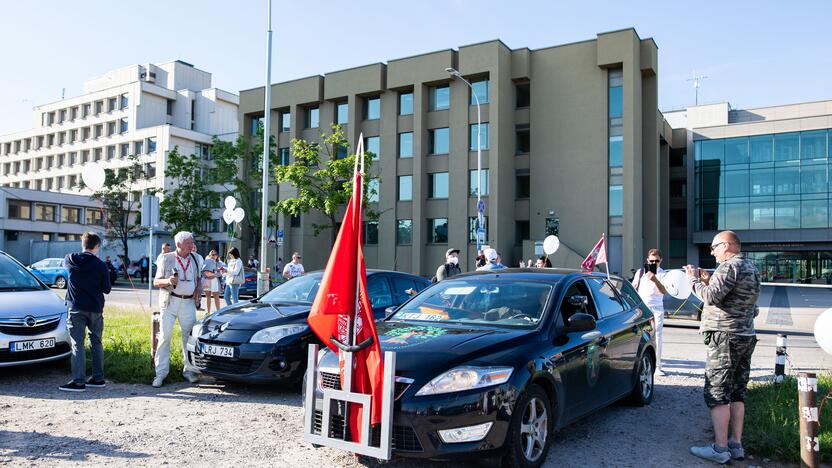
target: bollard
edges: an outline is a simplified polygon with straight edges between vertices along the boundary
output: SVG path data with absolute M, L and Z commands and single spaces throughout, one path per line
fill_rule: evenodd
M 161 315 L 159 311 L 152 311 L 151 330 L 151 351 L 150 353 L 152 366 L 155 362 L 155 357 L 156 351 L 158 344 L 158 338 L 160 329 L 160 325 Z
M 810 468 L 816 468 L 820 467 L 820 452 L 818 435 L 819 429 L 819 415 L 816 396 L 817 388 L 817 379 L 815 373 L 807 373 L 801 372 L 798 376 L 799 406 L 800 418 L 799 424 L 800 432 L 801 454 L 801 465 Z
M 783 334 L 778 334 L 776 342 L 776 350 L 774 374 L 774 383 L 777 384 L 783 381 L 785 370 L 785 365 L 787 350 L 787 335 Z

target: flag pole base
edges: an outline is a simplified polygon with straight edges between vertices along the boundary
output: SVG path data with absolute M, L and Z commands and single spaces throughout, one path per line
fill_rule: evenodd
M 338 340 L 334 336 L 330 336 L 330 341 L 337 347 L 346 353 L 354 353 L 359 351 L 371 345 L 374 341 L 372 336 L 368 338 L 360 344 L 356 345 L 348 345 L 344 344 Z

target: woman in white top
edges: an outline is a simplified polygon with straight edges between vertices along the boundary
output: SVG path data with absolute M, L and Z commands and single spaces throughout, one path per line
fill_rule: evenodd
M 239 291 L 241 286 L 245 281 L 245 274 L 243 268 L 243 263 L 240 257 L 239 250 L 235 247 L 230 250 L 228 254 L 227 268 L 225 275 L 226 284 L 224 296 L 227 306 L 239 302 Z

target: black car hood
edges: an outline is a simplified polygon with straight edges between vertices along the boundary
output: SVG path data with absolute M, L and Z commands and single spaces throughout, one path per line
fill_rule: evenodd
M 251 302 L 243 302 L 220 310 L 204 320 L 211 325 L 218 325 L 229 322 L 228 329 L 235 330 L 257 330 L 287 323 L 293 323 L 306 320 L 311 308 L 311 304 L 295 303 Z
M 382 351 L 395 351 L 397 355 L 397 375 L 416 377 L 424 373 L 431 374 L 464 363 L 480 365 L 499 364 L 491 361 L 496 353 L 508 352 L 519 343 L 527 341 L 534 330 L 503 329 L 425 322 L 390 320 L 376 324 Z

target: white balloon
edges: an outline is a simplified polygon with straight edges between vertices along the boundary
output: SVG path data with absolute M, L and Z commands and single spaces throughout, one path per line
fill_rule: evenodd
M 827 309 L 816 319 L 814 327 L 814 333 L 815 339 L 819 346 L 828 354 L 832 354 L 832 309 Z
M 226 224 L 231 224 L 234 220 L 234 211 L 229 209 L 227 209 L 223 212 L 222 217 Z
M 558 237 L 554 235 L 550 235 L 545 238 L 543 242 L 543 249 L 546 254 L 550 255 L 556 252 L 559 248 L 560 243 Z
M 236 206 L 236 199 L 232 196 L 227 196 L 224 200 L 224 205 L 227 210 L 233 210 Z
M 102 189 L 104 185 L 106 177 L 104 169 L 95 161 L 84 166 L 82 173 L 82 179 L 85 185 L 94 191 L 98 191 Z
M 683 270 L 670 270 L 670 271 L 666 271 L 659 275 L 659 280 L 665 288 L 669 295 L 681 300 L 687 300 L 692 292 L 687 275 Z
M 243 208 L 239 207 L 238 207 L 233 210 L 233 220 L 238 223 L 240 222 L 244 219 L 245 215 Z

